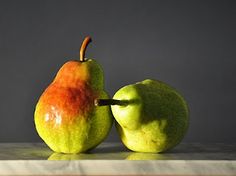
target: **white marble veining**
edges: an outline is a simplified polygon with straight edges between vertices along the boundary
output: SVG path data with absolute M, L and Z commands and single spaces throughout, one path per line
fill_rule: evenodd
M 127 150 L 123 145 L 115 143 L 104 143 L 100 145 L 95 149 L 87 153 L 70 155 L 57 153 L 52 152 L 45 144 L 39 143 L 0 143 L 0 175 L 52 175 L 56 174 L 69 175 L 79 175 L 83 174 L 88 175 L 133 175 L 137 174 L 158 175 L 236 175 L 236 144 L 223 144 L 219 143 L 215 144 L 187 144 L 183 143 L 167 153 L 160 154 L 148 153 L 138 153 Z

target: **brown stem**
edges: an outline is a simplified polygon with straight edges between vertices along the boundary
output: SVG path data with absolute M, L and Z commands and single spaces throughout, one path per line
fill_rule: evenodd
M 119 100 L 113 99 L 95 99 L 94 104 L 96 106 L 100 106 L 115 105 L 126 106 L 127 104 L 127 102 Z
M 85 51 L 88 45 L 92 40 L 91 37 L 87 36 L 84 40 L 81 46 L 80 51 L 80 61 L 83 62 L 85 61 L 84 55 L 85 57 Z

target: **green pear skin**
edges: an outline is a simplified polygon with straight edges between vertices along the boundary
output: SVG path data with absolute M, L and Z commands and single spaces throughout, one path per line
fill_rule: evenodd
M 116 127 L 122 141 L 126 147 L 133 151 L 142 152 L 152 152 L 157 153 L 166 151 L 176 146 L 183 138 L 188 128 L 189 122 L 189 113 L 187 104 L 183 97 L 173 88 L 160 81 L 148 79 L 141 82 L 125 86 L 116 92 L 112 99 L 119 100 L 125 104 L 123 105 L 111 105 L 112 112 L 116 120 Z

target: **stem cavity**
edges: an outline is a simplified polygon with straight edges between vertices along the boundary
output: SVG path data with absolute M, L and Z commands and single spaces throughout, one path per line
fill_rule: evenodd
M 80 61 L 83 62 L 85 61 L 85 57 L 84 59 L 86 49 L 88 45 L 92 40 L 91 37 L 87 36 L 84 40 L 81 46 L 80 51 Z

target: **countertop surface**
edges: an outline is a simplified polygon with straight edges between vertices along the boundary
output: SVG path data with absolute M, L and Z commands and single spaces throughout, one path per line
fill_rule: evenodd
M 121 144 L 119 143 L 103 143 L 93 150 L 87 153 L 79 154 L 69 154 L 53 153 L 44 143 L 0 143 L 0 175 L 82 175 L 134 175 L 138 174 L 153 175 L 236 175 L 236 144 L 211 143 L 207 144 L 193 143 L 181 143 L 173 149 L 166 153 L 157 154 L 151 153 L 139 153 L 130 151 Z

